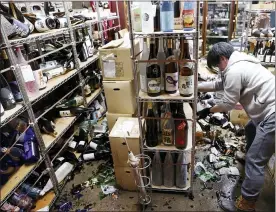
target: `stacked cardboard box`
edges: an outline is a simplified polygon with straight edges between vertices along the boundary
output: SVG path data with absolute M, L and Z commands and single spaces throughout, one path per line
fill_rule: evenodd
M 124 138 L 125 137 L 127 141 L 129 147 L 135 156 L 136 155 L 140 154 L 139 135 L 139 129 L 138 118 L 134 118 L 128 117 L 130 118 L 119 117 L 109 135 L 110 142 L 113 160 L 116 179 L 117 184 L 123 189 L 133 191 L 137 189 L 135 182 L 133 173 L 132 169 L 128 163 L 128 150 L 126 142 Z
M 131 117 L 136 111 L 137 106 L 136 104 L 135 93 L 134 76 L 132 66 L 131 54 L 131 50 L 129 40 L 122 39 L 112 41 L 106 45 L 99 49 L 99 54 L 102 68 L 103 76 L 103 84 L 105 92 L 108 111 L 107 115 L 108 125 L 109 129 L 111 130 L 116 120 L 120 117 Z M 139 43 L 135 41 L 135 54 L 139 54 Z

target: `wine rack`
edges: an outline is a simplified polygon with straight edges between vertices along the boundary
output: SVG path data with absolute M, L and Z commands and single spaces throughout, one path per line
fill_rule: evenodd
M 1 23 L 2 15 L 0 15 L 0 27 L 1 37 L 3 41 L 0 47 L 6 49 L 9 60 L 10 58 L 11 67 L 0 71 L 1 74 L 9 71 L 13 71 L 20 90 L 23 97 L 23 103 L 17 103 L 12 110 L 6 110 L 0 119 L 0 127 L 3 127 L 12 120 L 24 112 L 28 112 L 29 118 L 39 144 L 40 150 L 40 158 L 37 162 L 30 165 L 23 165 L 10 177 L 8 182 L 1 187 L 0 193 L 1 201 L 0 206 L 2 206 L 9 198 L 34 171 L 37 168 L 44 162 L 51 180 L 54 186 L 52 190 L 36 202 L 36 211 L 47 206 L 52 207 L 56 199 L 58 198 L 65 183 L 59 185 L 49 156 L 49 152 L 52 148 L 60 139 L 78 120 L 80 116 L 58 118 L 56 121 L 56 137 L 44 134 L 40 130 L 38 126 L 38 120 L 44 115 L 52 109 L 64 99 L 78 89 L 82 89 L 82 96 L 84 99 L 83 107 L 88 107 L 104 91 L 101 87 L 95 90 L 90 96 L 86 97 L 84 91 L 85 79 L 82 74 L 82 71 L 92 64 L 98 62 L 99 56 L 96 50 L 93 56 L 88 58 L 86 62 L 80 62 L 78 58 L 78 53 L 76 49 L 76 43 L 73 30 L 87 27 L 92 35 L 93 26 L 97 25 L 99 34 L 102 39 L 102 43 L 104 43 L 104 38 L 103 33 L 113 29 L 121 29 L 119 12 L 118 7 L 118 1 L 116 1 L 116 15 L 108 17 L 101 17 L 99 9 L 99 1 L 94 2 L 97 16 L 97 20 L 89 20 L 76 25 L 71 24 L 68 5 L 66 1 L 62 1 L 61 4 L 63 6 L 68 25 L 67 27 L 60 29 L 56 29 L 40 33 L 31 33 L 27 38 L 9 39 Z M 27 94 L 21 70 L 13 51 L 13 47 L 25 44 L 34 43 L 40 45 L 40 41 L 51 39 L 55 39 L 62 36 L 71 41 L 66 43 L 61 47 L 44 54 L 40 52 L 39 56 L 27 62 L 28 63 L 45 57 L 58 52 L 68 47 L 72 47 L 73 51 L 74 61 L 76 65 L 74 69 L 63 75 L 50 79 L 47 83 L 47 87 L 39 91 L 36 96 L 29 97 Z M 51 106 L 37 118 L 34 113 L 34 105 L 42 101 L 46 97 L 50 96 L 52 92 L 61 87 L 70 80 L 74 78 L 78 83 L 69 93 L 64 93 L 62 98 L 55 102 L 51 102 Z M 104 21 L 117 20 L 117 26 L 103 30 L 102 25 Z M 71 135 L 67 141 L 65 141 L 62 147 L 55 157 L 68 145 L 69 140 L 74 134 Z M 74 152 L 77 159 L 82 154 Z M 38 4 L 44 1 L 38 0 Z
M 183 189 L 175 186 L 170 187 L 160 186 L 154 186 L 151 181 L 149 189 L 154 190 L 163 191 L 186 192 L 192 195 L 193 189 L 193 171 L 194 163 L 195 141 L 196 116 L 197 96 L 198 53 L 199 23 L 199 2 L 196 3 L 195 16 L 195 29 L 190 31 L 180 30 L 174 30 L 171 32 L 164 32 L 160 31 L 147 33 L 145 32 L 135 32 L 133 26 L 131 18 L 131 3 L 127 2 L 129 22 L 129 26 L 131 45 L 131 52 L 133 64 L 133 71 L 135 76 L 136 98 L 138 109 L 137 115 L 139 124 L 140 134 L 139 138 L 140 142 L 140 150 L 143 155 L 151 152 L 176 153 L 176 154 L 185 153 L 185 157 L 188 158 L 187 162 L 189 168 L 187 174 L 188 176 L 186 185 Z M 158 96 L 153 97 L 148 95 L 146 92 L 141 91 L 138 78 L 139 77 L 138 66 L 139 63 L 146 63 L 150 61 L 146 60 L 140 60 L 140 55 L 135 55 L 134 47 L 135 39 L 150 38 L 164 38 L 162 37 L 171 38 L 184 38 L 187 40 L 192 40 L 193 44 L 193 59 L 171 60 L 152 60 L 152 62 L 172 62 L 181 63 L 190 62 L 194 64 L 193 75 L 194 84 L 193 91 L 193 95 L 189 97 L 180 96 L 179 92 L 172 94 L 162 93 Z M 150 119 L 163 119 L 161 118 L 145 117 L 143 110 L 143 104 L 148 102 L 163 103 L 183 103 L 183 108 L 186 115 L 186 119 L 188 123 L 189 130 L 188 131 L 188 139 L 186 149 L 178 149 L 174 146 L 166 146 L 162 144 L 153 147 L 149 147 L 146 145 L 145 130 L 145 120 Z M 152 173 L 148 173 L 148 177 L 152 178 Z M 194 108 L 192 109 L 190 105 Z

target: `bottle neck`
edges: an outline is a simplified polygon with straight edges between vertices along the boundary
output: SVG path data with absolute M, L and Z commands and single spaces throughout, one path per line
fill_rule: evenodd
M 151 41 L 150 46 L 150 58 L 156 58 L 155 45 L 154 41 Z
M 164 49 L 163 38 L 159 38 L 158 52 L 164 52 Z

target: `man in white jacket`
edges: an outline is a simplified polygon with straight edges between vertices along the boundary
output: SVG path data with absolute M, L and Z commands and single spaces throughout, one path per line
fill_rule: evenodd
M 205 118 L 209 113 L 222 112 L 227 112 L 232 109 L 239 101 L 251 120 L 245 127 L 245 132 L 248 150 L 246 154 L 245 173 L 245 178 L 242 185 L 241 192 L 241 196 L 235 201 L 221 201 L 220 206 L 226 211 L 254 211 L 256 202 L 264 182 L 264 177 L 265 167 L 270 158 L 273 154 L 275 149 L 275 78 L 273 74 L 261 65 L 257 59 L 251 56 L 235 51 L 230 44 L 223 42 L 219 42 L 213 46 L 207 57 L 207 65 L 210 67 L 218 67 L 221 72 L 222 80 L 215 82 L 207 82 L 199 84 L 198 90 L 203 92 L 224 90 L 224 95 L 222 101 L 211 108 L 207 108 L 197 113 L 199 118 Z

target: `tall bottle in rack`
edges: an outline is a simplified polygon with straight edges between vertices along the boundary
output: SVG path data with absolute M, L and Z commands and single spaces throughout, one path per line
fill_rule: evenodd
M 176 167 L 176 187 L 183 188 L 185 188 L 187 184 L 188 170 L 188 166 L 186 160 L 186 155 L 182 152 L 183 153 L 179 153 L 178 156 Z
M 155 39 L 153 38 L 151 38 L 150 49 L 149 58 L 150 62 L 148 62 L 147 67 L 147 91 L 149 96 L 159 96 L 161 93 L 161 74 L 160 67 L 156 61 L 150 61 L 153 60 L 157 60 L 157 58 L 155 48 Z
M 194 2 L 189 1 L 185 1 L 184 4 L 182 15 L 183 20 L 184 30 L 189 31 L 193 30 L 195 27 L 195 16 L 196 8 L 196 4 L 195 0 Z
M 165 65 L 165 92 L 170 94 L 175 93 L 178 89 L 178 74 L 177 69 L 175 65 L 177 63 L 173 62 L 166 62 Z M 175 59 L 172 46 L 172 39 L 168 39 L 167 46 L 167 60 L 173 60 Z
M 161 24 L 160 21 L 160 2 L 156 2 L 156 10 L 154 20 L 154 30 L 155 32 L 160 31 Z
M 171 1 L 163 1 L 162 4 L 160 12 L 161 20 L 161 30 L 164 32 L 172 32 L 174 28 L 174 13 L 173 2 Z
M 39 89 L 37 84 L 35 80 L 35 79 L 31 66 L 29 65 L 28 64 L 24 57 L 23 56 L 20 47 L 16 47 L 17 59 L 19 64 L 21 64 L 20 67 L 25 83 L 26 90 L 29 97 L 34 97 L 38 95 L 39 93 Z
M 170 103 L 168 102 L 165 104 L 165 108 L 164 119 L 162 123 L 164 125 L 160 126 L 162 127 L 162 141 L 164 145 L 173 145 L 174 143 L 174 125 L 172 117 L 172 115 L 170 107 Z
M 140 87 L 143 92 L 147 92 L 147 63 L 143 62 L 144 63 L 139 63 L 140 79 Z M 143 49 L 142 53 L 141 60 L 148 60 L 149 56 L 149 53 L 147 44 L 146 40 L 144 40 L 143 45 Z
M 178 103 L 176 113 L 174 114 L 174 118 L 180 119 L 174 121 L 175 131 L 175 144 L 176 148 L 180 149 L 184 149 L 187 147 L 188 139 L 188 125 L 185 114 L 184 113 L 183 107 L 183 103 Z
M 194 82 L 193 69 L 192 71 L 193 65 L 191 62 L 180 62 L 179 65 L 179 91 L 181 96 L 188 97 L 193 95 L 193 91 L 194 87 L 193 86 Z M 182 38 L 181 39 L 180 45 L 181 51 L 180 56 L 180 60 L 186 59 L 188 60 L 192 59 L 190 58 L 189 49 L 189 45 L 187 41 Z
M 156 186 L 161 186 L 163 183 L 163 173 L 162 164 L 159 151 L 156 151 L 153 158 L 152 165 L 152 184 Z
M 163 39 L 161 36 L 159 39 L 158 49 L 157 56 L 157 60 L 161 60 L 165 61 L 166 59 L 166 55 L 164 49 Z M 165 73 L 165 62 L 158 62 L 159 67 L 160 65 L 161 77 L 161 91 L 165 90 L 164 89 L 164 84 L 165 84 L 164 80 L 165 76 L 164 77 Z
M 148 102 L 147 113 L 147 117 L 150 119 L 146 119 L 146 135 L 145 133 L 146 145 L 149 147 L 154 147 L 158 145 L 158 124 L 156 119 L 153 118 L 155 118 L 155 114 L 154 109 L 152 103 L 153 102 Z
M 89 28 L 85 27 L 83 29 L 84 38 L 87 49 L 88 56 L 91 57 L 93 56 L 93 52 L 94 52 L 93 46 L 91 40 L 91 38 L 89 34 L 88 29 Z
M 175 165 L 174 165 L 172 156 L 170 152 L 167 152 L 165 158 L 164 162 L 163 169 L 164 186 L 169 187 L 173 187 L 175 184 Z

